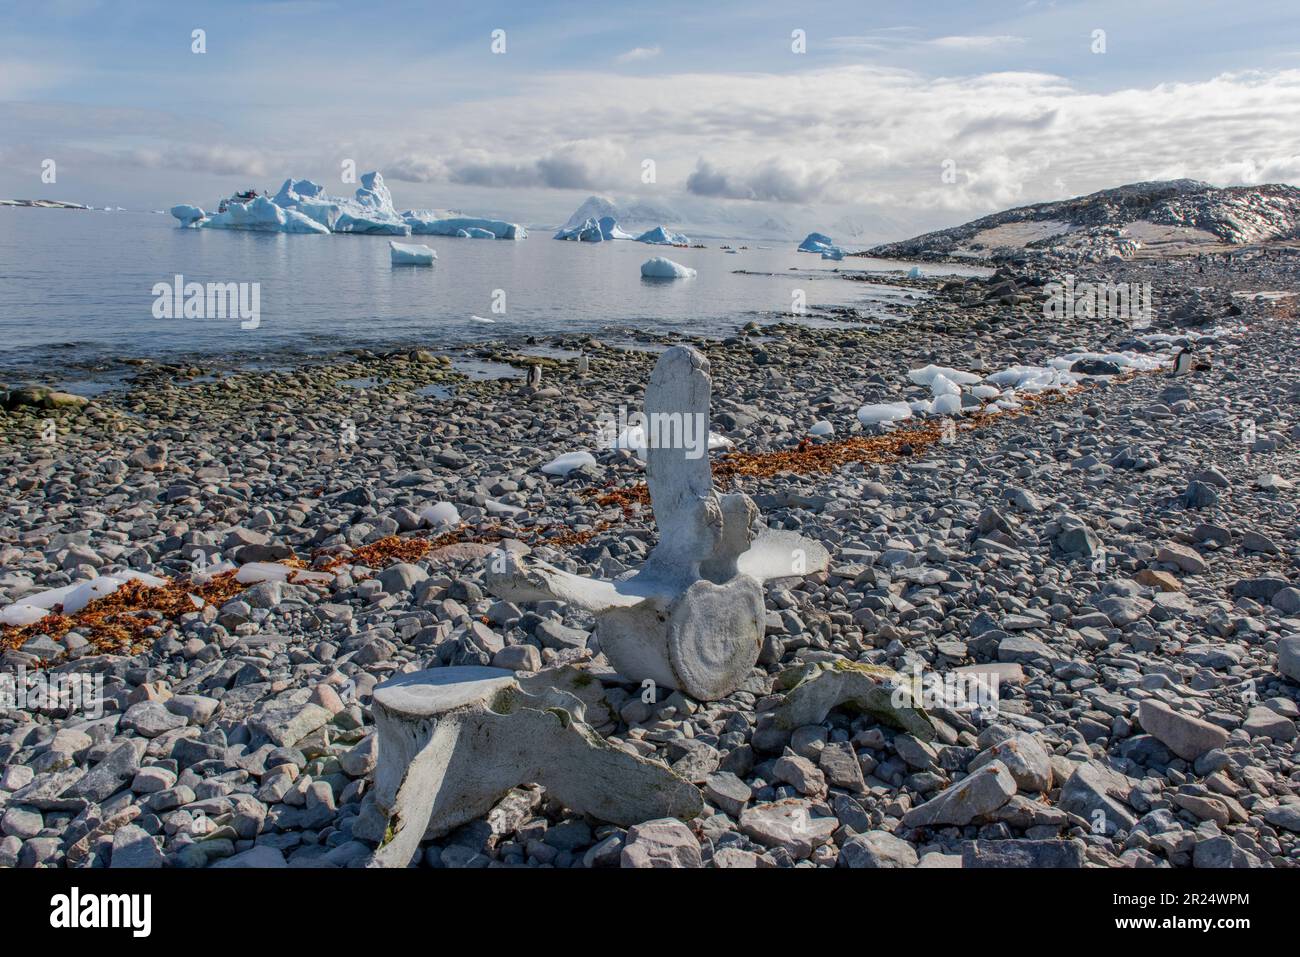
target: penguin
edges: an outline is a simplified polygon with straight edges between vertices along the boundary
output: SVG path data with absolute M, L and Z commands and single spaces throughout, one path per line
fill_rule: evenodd
M 1190 350 L 1183 347 L 1175 357 L 1173 370 L 1171 374 L 1174 376 L 1184 376 L 1190 371 L 1193 365 L 1193 356 Z

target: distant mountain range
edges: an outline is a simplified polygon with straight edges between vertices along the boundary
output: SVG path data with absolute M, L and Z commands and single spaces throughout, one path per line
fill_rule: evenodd
M 1006 252 L 1047 253 L 1093 259 L 1147 253 L 1172 252 L 1210 245 L 1234 245 L 1300 239 L 1300 188 L 1279 184 L 1218 188 L 1194 179 L 1134 183 L 1069 199 L 1018 207 L 902 241 L 875 246 L 869 254 L 888 257 L 963 256 L 986 257 Z
M 628 232 L 637 232 L 661 225 L 687 234 L 693 239 L 703 238 L 748 239 L 782 241 L 792 238 L 798 231 L 791 223 L 762 206 L 703 202 L 692 202 L 688 209 L 638 199 L 621 202 L 609 196 L 591 195 L 577 208 L 561 228 L 579 226 L 587 220 L 611 216 Z

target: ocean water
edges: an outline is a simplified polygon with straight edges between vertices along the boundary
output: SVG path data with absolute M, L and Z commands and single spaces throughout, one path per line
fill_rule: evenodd
M 796 290 L 802 290 L 809 308 L 855 304 L 887 322 L 908 290 L 850 281 L 838 276 L 834 268 L 884 272 L 908 267 L 883 260 L 851 259 L 838 264 L 794 251 L 795 244 L 727 253 L 712 242 L 707 249 L 660 248 L 633 242 L 586 244 L 554 241 L 541 230 L 518 242 L 412 236 L 436 250 L 439 261 L 432 267 L 391 266 L 387 236 L 291 235 L 177 228 L 173 217 L 148 213 L 0 208 L 0 367 L 12 375 L 65 368 L 74 383 L 79 369 L 128 357 L 261 360 L 333 352 L 349 348 L 417 344 L 428 348 L 557 333 L 609 334 L 627 329 L 724 335 L 746 322 L 790 319 Z M 255 329 L 235 318 L 155 318 L 155 286 L 179 275 L 187 282 L 258 283 L 259 316 Z M 699 270 L 695 279 L 671 281 L 642 280 L 639 265 L 658 254 Z M 933 272 L 981 272 L 975 268 L 925 267 Z

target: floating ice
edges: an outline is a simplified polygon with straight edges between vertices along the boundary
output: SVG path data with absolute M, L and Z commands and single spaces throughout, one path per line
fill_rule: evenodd
M 844 251 L 838 247 L 833 246 L 821 251 L 821 258 L 825 260 L 831 260 L 838 261 L 844 258 Z
M 596 460 L 590 453 L 582 451 L 560 455 L 542 467 L 541 471 L 546 474 L 560 476 L 566 476 L 571 472 L 580 468 L 596 465 Z
M 408 244 L 389 241 L 391 261 L 393 265 L 425 265 L 432 266 L 437 258 L 436 252 L 425 244 Z
M 222 201 L 223 211 L 207 215 L 200 207 L 180 204 L 170 210 L 183 226 L 297 233 L 321 233 L 338 232 L 406 236 L 412 233 L 455 236 L 461 233 L 476 238 L 486 238 L 485 233 L 504 239 L 526 238 L 526 230 L 517 224 L 475 217 L 455 216 L 442 217 L 427 211 L 407 211 L 399 215 L 394 208 L 391 195 L 380 173 L 373 171 L 361 175 L 359 186 L 351 198 L 329 196 L 321 185 L 305 179 L 286 179 L 274 197 L 239 195 Z
M 673 232 L 661 225 L 648 230 L 636 237 L 636 241 L 649 244 L 683 246 L 691 245 L 688 237 L 682 234 Z
M 912 266 L 906 274 L 906 278 L 914 279 L 918 279 L 922 277 L 922 272 L 919 266 Z
M 797 248 L 798 251 L 807 252 L 820 253 L 835 247 L 833 240 L 827 235 L 816 232 L 811 232 Z
M 642 278 L 667 279 L 692 278 L 698 274 L 695 269 L 685 266 L 663 257 L 654 257 L 641 265 L 641 274 Z
M 431 235 L 456 236 L 463 234 L 468 238 L 490 238 L 515 240 L 527 238 L 527 231 L 522 225 L 499 220 L 461 216 L 439 217 L 430 210 L 412 210 L 401 213 L 401 217 L 413 235 Z
M 561 229 L 554 235 L 553 239 L 580 242 L 602 242 L 606 238 L 597 219 L 587 219 L 581 224 Z

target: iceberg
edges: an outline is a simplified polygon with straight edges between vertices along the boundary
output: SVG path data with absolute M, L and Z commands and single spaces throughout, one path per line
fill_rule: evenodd
M 837 248 L 830 237 L 817 232 L 811 232 L 797 248 L 797 251 L 819 253 L 827 251 L 829 249 Z
M 185 204 L 178 204 L 170 208 L 171 215 L 178 219 L 183 227 L 191 227 L 207 216 L 201 207 Z
M 407 210 L 400 216 L 413 235 L 436 235 L 466 238 L 489 238 L 515 240 L 527 238 L 527 231 L 522 225 L 493 219 L 459 216 L 440 217 L 430 210 Z
M 265 196 L 259 196 L 246 203 L 230 203 L 224 211 L 213 215 L 195 224 L 207 228 L 219 228 L 237 230 L 294 233 L 329 233 L 329 229 L 297 210 L 281 208 Z
M 599 222 L 594 219 L 587 219 L 583 223 L 570 227 L 561 228 L 552 238 L 559 240 L 582 242 L 601 242 L 606 238 Z
M 436 252 L 425 244 L 408 244 L 389 241 L 391 261 L 393 265 L 425 265 L 432 266 L 437 258 Z
M 634 240 L 633 235 L 621 229 L 613 216 L 603 216 L 598 221 L 598 225 L 605 240 Z
M 641 274 L 642 278 L 663 279 L 694 278 L 697 274 L 696 270 L 662 257 L 654 257 L 641 265 Z
M 636 237 L 636 241 L 649 244 L 683 246 L 691 245 L 688 237 L 682 234 L 673 232 L 662 226 L 657 226 Z
M 391 194 L 378 170 L 363 174 L 353 197 L 331 197 L 323 186 L 307 179 L 286 179 L 274 197 L 257 196 L 251 192 L 240 193 L 221 201 L 216 213 L 208 214 L 200 207 L 184 204 L 172 207 L 171 212 L 183 227 L 219 228 L 296 233 L 351 233 L 400 236 L 416 234 L 512 239 L 526 238 L 526 230 L 518 224 L 476 217 L 439 215 L 428 211 L 409 210 L 400 214 L 394 208 Z
M 833 260 L 838 261 L 844 259 L 844 253 L 842 249 L 836 246 L 832 246 L 821 251 L 821 258 L 827 260 Z

